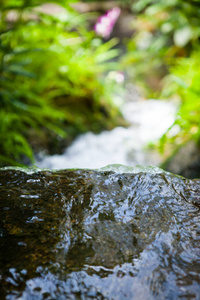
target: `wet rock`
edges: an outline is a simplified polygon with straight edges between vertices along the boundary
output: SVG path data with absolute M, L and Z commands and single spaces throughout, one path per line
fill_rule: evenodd
M 177 152 L 164 163 L 163 164 L 163 168 L 167 171 L 178 174 L 185 177 L 190 178 L 195 178 L 200 177 L 200 146 L 198 146 L 195 142 L 191 141 L 178 149 Z
M 167 173 L 157 168 L 129 168 L 121 166 L 111 166 L 100 170 L 64 170 L 56 171 L 42 170 L 2 169 L 0 171 L 0 294 L 3 299 L 136 299 L 198 299 L 200 291 L 200 180 L 190 180 Z

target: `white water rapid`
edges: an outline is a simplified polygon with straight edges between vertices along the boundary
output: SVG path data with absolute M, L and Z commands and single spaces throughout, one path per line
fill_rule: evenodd
M 98 168 L 103 167 L 109 164 L 121 164 L 129 166 L 141 165 L 146 166 L 150 165 L 159 166 L 162 161 L 161 156 L 154 150 L 148 149 L 147 146 L 149 143 L 154 142 L 160 138 L 167 129 L 174 121 L 176 109 L 174 104 L 169 101 L 151 100 L 146 101 L 130 101 L 124 104 L 122 110 L 125 119 L 131 123 L 129 128 L 117 127 L 110 131 L 104 131 L 99 134 L 94 134 L 90 132 L 79 136 L 74 141 L 65 151 L 62 155 L 44 156 L 37 160 L 36 165 L 40 168 L 60 169 L 69 168 Z

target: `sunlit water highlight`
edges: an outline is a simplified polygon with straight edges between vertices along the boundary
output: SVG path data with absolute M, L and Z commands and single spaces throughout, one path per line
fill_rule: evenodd
M 162 160 L 160 155 L 154 150 L 147 149 L 148 143 L 154 142 L 159 139 L 174 121 L 176 108 L 174 104 L 170 102 L 155 100 L 147 100 L 149 101 L 128 102 L 123 106 L 122 111 L 124 117 L 130 124 L 129 128 L 118 127 L 110 131 L 104 131 L 99 134 L 94 134 L 90 132 L 79 136 L 65 151 L 62 155 L 45 156 L 37 160 L 36 165 L 41 168 L 49 168 L 53 169 L 68 168 L 99 168 L 109 164 L 122 164 L 132 166 L 138 165 L 139 164 L 145 166 L 152 165 L 159 166 Z
M 133 168 L 122 166 L 110 166 L 100 170 L 66 170 L 54 172 L 47 170 L 28 171 L 6 168 L 0 171 L 0 299 L 19 300 L 67 299 L 136 300 L 156 300 L 199 299 L 200 287 L 200 180 L 189 180 L 164 172 L 157 168 Z

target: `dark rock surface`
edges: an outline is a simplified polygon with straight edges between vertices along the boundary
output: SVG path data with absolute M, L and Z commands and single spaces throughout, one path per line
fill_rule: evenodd
M 195 178 L 200 177 L 200 146 L 197 145 L 194 141 L 190 141 L 183 146 L 178 149 L 176 153 L 165 162 L 163 163 L 162 167 L 167 171 L 189 178 Z
M 28 171 L 13 169 L 0 169 L 0 299 L 148 299 L 199 299 L 200 287 L 200 180 L 189 180 L 166 173 L 159 169 L 149 168 L 137 168 L 133 169 L 119 166 L 100 170 L 66 170 L 53 172 L 46 170 Z

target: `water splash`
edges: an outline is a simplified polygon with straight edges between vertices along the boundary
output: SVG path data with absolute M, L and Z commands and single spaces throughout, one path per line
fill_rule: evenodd
M 148 143 L 157 141 L 173 122 L 175 116 L 176 108 L 172 103 L 163 101 L 153 100 L 147 100 L 149 101 L 133 102 L 129 102 L 124 105 L 123 110 L 124 117 L 130 124 L 129 128 L 118 127 L 110 131 L 105 131 L 97 135 L 89 132 L 78 137 L 65 151 L 62 155 L 45 156 L 38 159 L 36 163 L 38 167 L 43 168 L 57 169 L 66 168 L 100 168 L 110 164 L 120 164 L 127 165 L 132 167 L 138 165 L 148 166 L 151 165 L 159 166 L 161 164 L 162 160 L 161 156 L 154 150 L 147 149 L 146 147 Z

